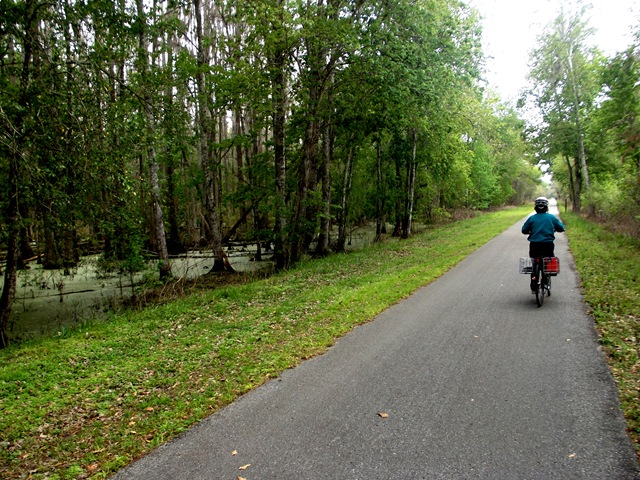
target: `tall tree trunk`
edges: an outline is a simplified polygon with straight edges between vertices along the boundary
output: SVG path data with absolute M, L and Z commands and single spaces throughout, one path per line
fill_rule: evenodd
M 581 213 L 581 206 L 582 180 L 582 172 L 580 166 L 580 162 L 579 158 L 575 157 L 573 166 L 574 190 L 574 196 L 575 194 L 574 203 L 574 213 Z
M 400 156 L 396 154 L 395 163 L 395 189 L 398 193 L 395 198 L 394 219 L 394 227 L 392 235 L 394 237 L 402 237 L 402 228 L 404 216 L 403 196 L 399 193 L 407 190 L 403 189 L 402 168 L 402 162 Z
M 381 141 L 377 140 L 377 153 L 376 157 L 377 161 L 377 187 L 376 210 L 376 233 L 374 242 L 379 242 L 381 239 L 383 229 L 384 215 L 384 204 L 385 194 L 382 171 L 382 150 Z
M 235 190 L 237 191 L 246 192 L 245 170 L 244 159 L 244 149 L 241 143 L 237 141 L 235 149 L 235 165 L 231 166 L 235 168 L 235 177 L 236 181 Z M 237 139 L 245 134 L 242 118 L 242 109 L 238 106 L 233 113 L 233 137 Z M 243 194 L 243 198 L 240 199 L 238 207 L 239 207 L 241 217 L 247 217 L 247 212 L 251 211 L 252 207 L 247 208 L 247 201 L 244 197 L 244 192 Z M 222 239 L 231 238 L 236 234 L 234 230 L 233 236 L 229 231 Z M 245 222 L 243 221 L 240 225 L 236 221 L 236 229 Z
M 301 160 L 298 166 L 297 179 L 297 190 L 295 200 L 295 207 L 292 224 L 290 247 L 290 259 L 293 264 L 299 261 L 305 249 L 309 234 L 310 227 L 308 223 L 311 206 L 309 204 L 309 192 L 314 189 L 315 170 L 318 156 L 318 131 L 315 89 L 311 88 L 309 103 L 311 107 L 307 115 L 308 118 L 303 143 Z
M 153 216 L 155 220 L 155 236 L 157 245 L 159 261 L 159 269 L 160 279 L 165 279 L 171 277 L 171 264 L 170 264 L 163 217 L 160 199 L 160 192 L 158 174 L 158 162 L 152 159 L 149 164 Z M 154 151 L 151 158 L 155 158 L 155 149 Z
M 237 172 L 237 179 L 238 183 L 241 188 L 243 187 L 245 183 L 244 174 L 243 147 L 241 143 L 237 141 L 235 158 L 236 162 Z M 234 116 L 233 131 L 233 135 L 238 138 L 245 134 L 243 127 L 242 116 L 242 111 L 239 107 L 235 109 Z
M 578 196 L 576 190 L 576 181 L 574 177 L 573 166 L 572 166 L 570 157 L 567 155 L 564 156 L 568 171 L 570 192 L 570 197 L 572 204 L 572 209 L 575 213 L 579 213 L 580 207 Z
M 330 125 L 325 125 L 323 130 L 321 174 L 322 192 L 322 208 L 320 220 L 320 230 L 316 252 L 320 256 L 329 254 L 330 231 L 331 223 L 331 177 L 330 173 L 333 153 L 333 130 Z
M 347 237 L 347 233 L 349 210 L 349 196 L 351 189 L 353 174 L 354 153 L 355 147 L 351 144 L 348 151 L 343 175 L 341 191 L 340 211 L 338 217 L 338 237 L 335 243 L 335 250 L 341 252 L 345 250 L 345 245 Z
M 198 68 L 196 76 L 196 81 L 198 89 L 198 116 L 200 131 L 200 149 L 201 163 L 204 174 L 204 181 L 205 215 L 208 223 L 209 233 L 207 240 L 213 254 L 214 262 L 211 272 L 226 271 L 233 271 L 223 248 L 218 205 L 215 198 L 218 187 L 217 166 L 215 161 L 212 162 L 213 154 L 209 145 L 215 141 L 214 120 L 213 110 L 210 104 L 212 100 L 208 91 L 204 74 L 204 68 L 207 63 L 206 46 L 204 41 L 201 0 L 194 0 L 194 7 L 196 19 L 197 62 Z
M 412 229 L 412 220 L 415 191 L 415 179 L 417 167 L 417 128 L 413 128 L 412 133 L 412 155 L 407 165 L 405 195 L 405 204 L 402 233 L 402 238 L 406 239 L 411 235 Z
M 24 260 L 31 258 L 35 256 L 35 254 L 29 240 L 29 230 L 26 225 L 22 224 L 19 236 L 20 238 L 19 253 L 18 264 L 18 268 L 21 269 L 28 268 L 25 264 Z M 19 209 L 21 218 L 29 218 L 29 213 L 24 202 L 20 202 Z
M 28 95 L 28 91 L 31 81 L 31 66 L 36 43 L 39 19 L 37 10 L 46 8 L 45 4 L 28 3 L 25 8 L 24 17 L 24 41 L 22 47 L 22 65 L 19 79 L 14 77 L 10 78 L 11 82 L 18 85 L 18 94 L 17 103 L 20 107 L 17 111 L 12 127 L 14 132 L 13 143 L 9 145 L 8 202 L 6 215 L 7 223 L 7 246 L 6 267 L 4 273 L 4 283 L 0 300 L 0 349 L 9 346 L 8 327 L 17 288 L 17 272 L 19 252 L 20 234 L 22 223 L 20 212 L 21 196 L 21 182 L 24 174 L 20 166 L 24 160 L 25 150 L 25 136 L 24 127 L 25 117 L 30 108 Z M 8 55 L 13 55 L 13 47 Z
M 152 88 L 148 85 L 144 85 L 144 111 L 146 123 L 146 135 L 147 159 L 149 167 L 149 176 L 151 195 L 152 225 L 152 232 L 159 260 L 159 276 L 163 280 L 171 276 L 171 265 L 169 259 L 163 215 L 160 198 L 160 191 L 158 173 L 159 169 L 155 145 L 156 139 L 156 130 L 155 113 L 153 109 L 154 102 Z M 140 60 L 143 78 L 147 77 L 149 63 L 148 56 L 149 44 L 147 36 L 148 32 L 148 27 L 143 0 L 137 0 L 138 16 L 142 26 L 139 35 Z M 153 50 L 156 50 L 155 44 Z
M 264 178 L 256 170 L 255 162 L 260 161 L 259 154 L 263 149 L 261 146 L 261 140 L 259 134 L 254 130 L 256 122 L 253 116 L 256 112 L 252 112 L 251 126 L 248 130 L 252 132 L 253 139 L 250 147 L 247 147 L 246 156 L 247 170 L 249 177 L 249 184 L 253 186 L 256 191 L 262 190 L 266 196 L 266 189 L 264 189 Z M 261 196 L 259 201 L 254 202 L 253 209 L 253 226 L 256 243 L 256 248 L 255 261 L 262 261 L 263 249 L 267 250 L 271 250 L 271 239 L 266 239 L 265 234 L 269 229 L 269 215 L 264 209 L 260 207 Z M 253 194 L 255 196 L 257 192 Z
M 586 154 L 584 142 L 584 136 L 582 124 L 582 117 L 580 111 L 580 100 L 579 87 L 573 62 L 573 45 L 569 45 L 567 59 L 568 61 L 569 79 L 571 83 L 573 95 L 573 110 L 575 118 L 576 133 L 578 144 L 578 151 L 580 163 L 582 181 L 584 182 L 584 186 L 587 191 L 590 189 L 590 182 L 588 169 L 586 159 Z
M 4 273 L 4 285 L 0 299 L 0 348 L 4 348 L 9 345 L 8 326 L 13 304 L 15 298 L 17 285 L 17 275 L 19 251 L 19 240 L 21 220 L 19 213 L 19 188 L 18 184 L 20 176 L 19 173 L 20 152 L 13 152 L 10 159 L 9 180 L 9 201 L 7 213 L 8 225 L 8 232 L 6 266 Z
M 584 136 L 581 131 L 581 128 L 579 127 L 578 139 L 579 153 L 579 157 L 581 174 L 581 178 L 583 182 L 584 186 L 587 191 L 590 189 L 590 180 L 588 168 L 586 160 L 586 155 L 584 141 Z
M 286 197 L 286 166 L 285 143 L 286 103 L 286 65 L 287 53 L 283 30 L 284 20 L 283 16 L 284 0 L 277 0 L 277 23 L 273 28 L 276 38 L 272 56 L 269 60 L 270 64 L 273 113 L 272 121 L 274 149 L 275 177 L 275 206 L 274 244 L 275 267 L 277 271 L 288 267 L 291 260 L 290 248 L 285 238 L 287 234 Z
M 178 209 L 175 184 L 175 161 L 171 152 L 167 150 L 167 193 L 169 204 L 169 215 L 168 219 L 169 223 L 169 233 L 167 241 L 167 247 L 170 253 L 175 254 L 184 253 L 186 250 L 181 238 L 178 222 Z
M 165 148 L 165 153 L 167 164 L 166 168 L 168 208 L 168 212 L 169 232 L 167 240 L 167 246 L 169 253 L 175 254 L 184 253 L 186 250 L 180 235 L 178 215 L 178 202 L 176 196 L 175 178 L 176 160 L 171 148 L 168 144 Z M 167 42 L 170 46 L 167 53 L 167 63 L 166 67 L 169 72 L 173 72 L 174 64 L 173 66 L 174 52 L 177 48 L 177 41 L 174 33 L 167 35 Z M 173 111 L 174 105 L 173 83 L 168 81 L 164 94 L 164 100 L 167 111 Z M 170 135 L 176 130 L 172 128 L 164 134 Z

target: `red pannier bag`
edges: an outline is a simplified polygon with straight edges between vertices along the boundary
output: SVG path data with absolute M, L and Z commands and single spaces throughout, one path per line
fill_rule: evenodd
M 560 273 L 560 262 L 558 257 L 544 257 L 543 260 L 543 266 L 544 272 L 549 275 L 554 276 Z

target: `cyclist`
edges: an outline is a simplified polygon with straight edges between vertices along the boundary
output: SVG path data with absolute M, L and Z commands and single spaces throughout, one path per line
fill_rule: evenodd
M 555 216 L 548 213 L 549 200 L 545 197 L 539 197 L 535 200 L 534 207 L 536 214 L 531 216 L 527 219 L 522 227 L 522 233 L 528 235 L 529 247 L 529 254 L 530 258 L 548 257 L 554 257 L 554 248 L 555 232 L 565 232 L 565 225 Z M 531 287 L 535 291 L 535 284 L 532 277 Z

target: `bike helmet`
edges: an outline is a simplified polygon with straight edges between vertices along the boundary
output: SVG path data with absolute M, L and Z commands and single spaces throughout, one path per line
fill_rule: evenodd
M 549 203 L 548 199 L 545 197 L 538 197 L 537 199 L 536 197 L 534 208 L 537 213 L 544 213 L 548 211 L 548 207 Z

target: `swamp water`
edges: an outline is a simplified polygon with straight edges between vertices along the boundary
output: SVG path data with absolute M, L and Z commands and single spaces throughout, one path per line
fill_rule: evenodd
M 68 328 L 79 325 L 88 320 L 103 319 L 122 304 L 123 300 L 130 298 L 138 285 L 146 279 L 157 278 L 157 261 L 150 261 L 147 270 L 134 275 L 133 279 L 127 274 L 101 272 L 98 268 L 98 256 L 82 257 L 80 264 L 67 275 L 61 270 L 44 270 L 40 264 L 31 263 L 29 269 L 18 272 L 17 290 L 9 326 L 9 334 L 12 339 L 31 338 L 43 335 L 60 335 Z M 172 273 L 177 278 L 193 279 L 206 274 L 213 265 L 213 258 L 208 251 L 192 251 L 187 254 L 171 259 Z M 269 252 L 263 255 L 264 261 L 258 262 L 252 261 L 256 251 L 255 246 L 225 249 L 232 267 L 239 272 L 255 272 L 273 267 Z M 356 250 L 372 243 L 375 236 L 375 226 L 365 226 L 352 231 L 346 251 Z M 4 283 L 4 276 L 0 275 L 0 290 Z

